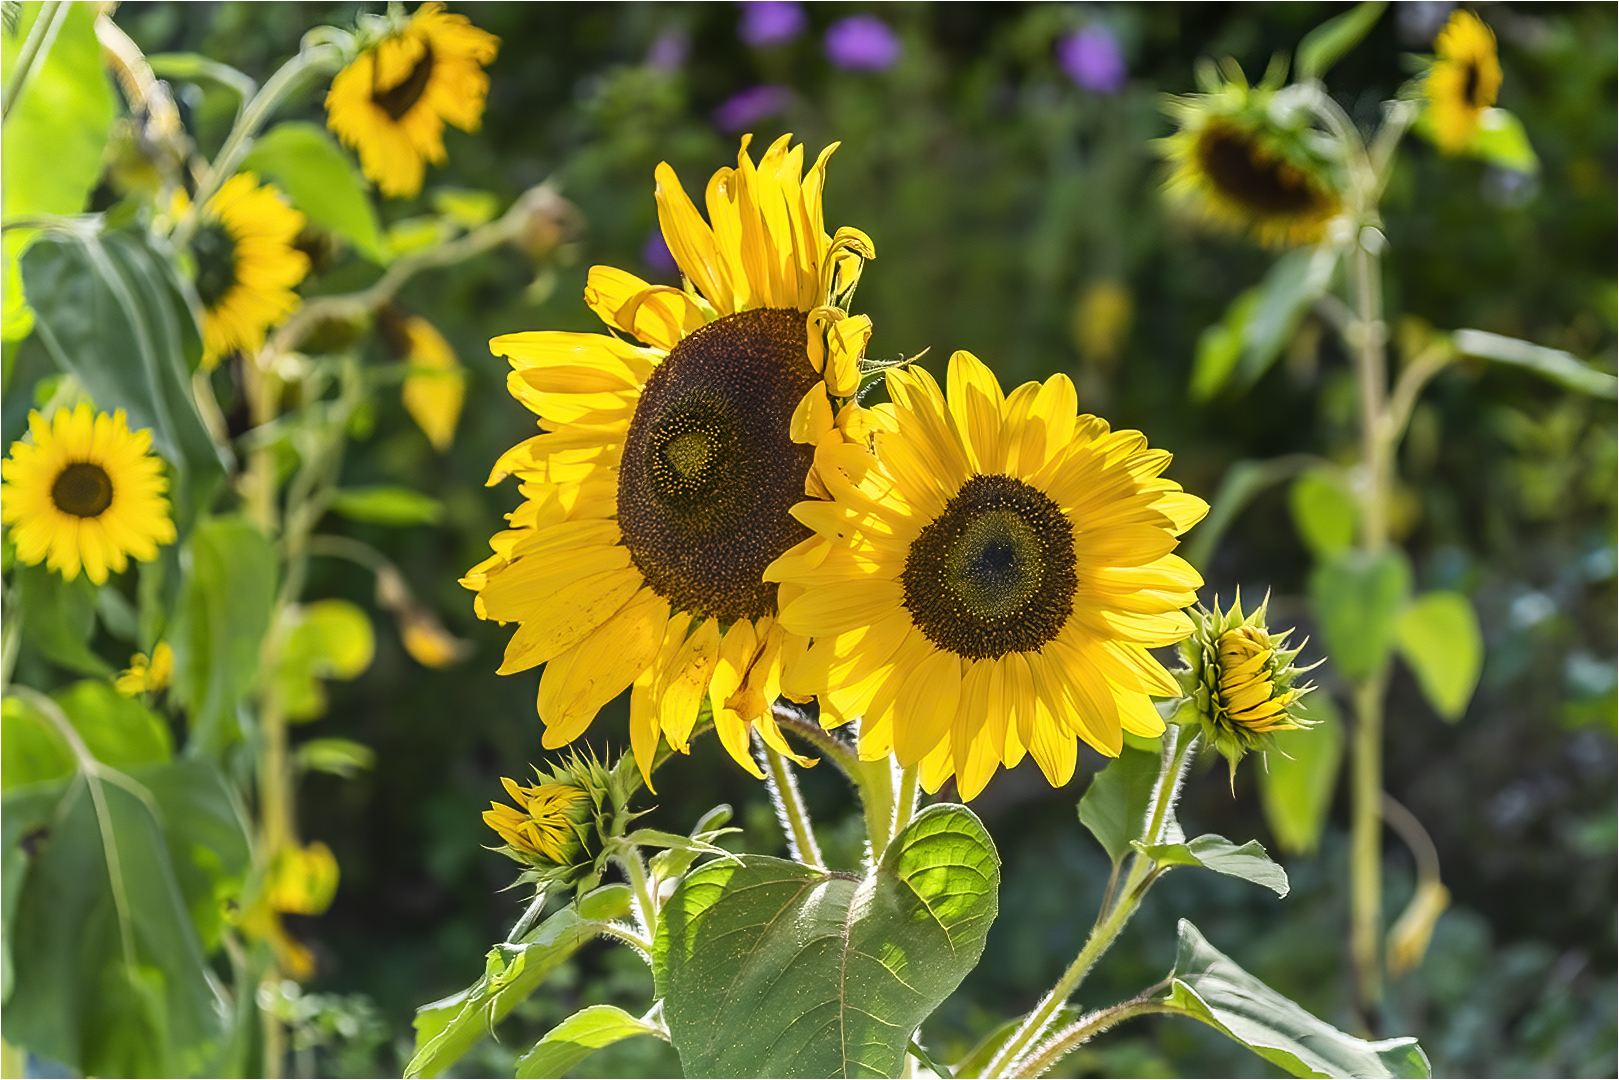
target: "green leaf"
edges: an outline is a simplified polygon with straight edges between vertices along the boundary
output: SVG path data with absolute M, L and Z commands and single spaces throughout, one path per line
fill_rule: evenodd
M 432 192 L 431 203 L 435 211 L 467 230 L 475 229 L 493 219 L 499 212 L 499 198 L 495 193 L 481 190 L 450 187 L 439 187 Z
M 1240 390 L 1252 385 L 1268 370 L 1292 339 L 1304 315 L 1330 288 L 1339 257 L 1337 249 L 1325 245 L 1315 248 L 1292 251 L 1277 259 L 1261 284 L 1240 294 L 1228 309 L 1220 324 L 1205 331 L 1198 343 L 1190 392 L 1193 401 L 1207 401 L 1234 380 Z
M 165 722 L 137 700 L 120 694 L 104 681 L 85 680 L 52 694 L 93 755 L 100 762 L 120 768 L 168 761 L 172 755 L 172 738 Z
M 487 954 L 484 975 L 468 989 L 419 1008 L 415 1017 L 416 1051 L 404 1072 L 405 1078 L 434 1077 L 461 1058 L 472 1046 L 540 985 L 546 977 L 600 931 L 603 922 L 584 919 L 574 907 L 565 907 L 548 918 L 516 944 L 499 944 Z M 611 894 L 625 902 L 622 911 L 616 907 L 601 919 L 621 917 L 627 910 L 627 890 Z
M 1613 375 L 1591 367 L 1567 352 L 1538 345 L 1519 339 L 1472 329 L 1454 331 L 1452 338 L 1456 351 L 1466 355 L 1523 368 L 1566 388 L 1582 393 L 1611 400 L 1619 397 L 1619 380 Z
M 1302 476 L 1291 485 L 1289 500 L 1295 526 L 1306 547 L 1319 559 L 1329 558 L 1347 549 L 1352 544 L 1359 515 L 1355 502 L 1340 480 L 1340 471 L 1335 469 L 1315 469 Z
M 997 909 L 999 860 L 988 834 L 973 813 L 961 805 L 936 804 L 923 810 L 889 845 L 873 874 L 863 880 L 758 855 L 710 862 L 686 877 L 664 906 L 654 949 L 654 970 L 669 1030 L 688 1076 L 898 1076 L 912 1034 L 976 964 Z
M 1265 767 L 1258 771 L 1260 801 L 1270 829 L 1282 852 L 1295 855 L 1309 854 L 1317 849 L 1336 786 L 1343 754 L 1344 728 L 1331 697 L 1323 690 L 1302 697 L 1294 708 L 1318 724 L 1312 728 L 1274 733 L 1276 751 L 1265 753 Z
M 200 54 L 191 52 L 150 54 L 145 58 L 156 76 L 173 81 L 211 81 L 234 91 L 244 104 L 253 96 L 257 88 L 255 81 L 238 69 Z
M 159 767 L 134 768 L 130 774 L 148 790 L 161 812 L 170 859 L 180 891 L 204 950 L 211 952 L 221 943 L 227 908 L 238 900 L 251 865 L 248 817 L 226 775 L 214 762 L 189 758 Z
M 131 429 L 151 428 L 155 447 L 179 474 L 172 492 L 177 526 L 183 535 L 195 515 L 208 506 L 225 473 L 221 458 L 196 409 L 190 378 L 202 352 L 196 324 L 170 260 L 153 251 L 144 233 L 131 230 L 98 235 L 84 227 L 48 229 L 22 259 L 22 271 L 36 314 L 35 332 L 58 368 L 76 376 L 102 410 L 126 409 Z
M 161 807 L 151 783 L 181 767 L 168 763 L 144 768 L 134 789 L 98 780 L 57 783 L 60 800 L 44 833 L 35 831 L 22 847 L 27 867 L 10 930 L 15 984 L 5 1010 L 6 1038 L 85 1075 L 194 1075 L 204 1071 L 223 1034 L 222 1012 L 171 856 L 170 838 L 162 827 L 173 811 Z M 10 819 L 16 804 L 8 793 L 3 816 Z M 99 812 L 94 787 L 106 814 Z
M 7 696 L 0 705 L 0 792 L 71 776 L 76 768 L 73 752 L 63 737 L 50 722 L 18 697 Z
M 1317 566 L 1310 576 L 1310 590 L 1320 622 L 1321 631 L 1327 653 L 1345 675 L 1355 678 L 1371 675 L 1385 663 L 1394 643 L 1397 621 L 1410 593 L 1410 567 L 1402 552 L 1391 548 L 1375 555 L 1359 550 L 1344 551 Z
M 1436 591 L 1421 594 L 1401 615 L 1397 627 L 1397 637 L 1400 654 L 1411 668 L 1426 697 L 1443 719 L 1453 723 L 1463 715 L 1478 683 L 1483 664 L 1483 640 L 1474 609 L 1466 596 L 1452 591 Z
M 1414 1038 L 1396 1038 L 1373 1042 L 1355 1038 L 1328 1025 L 1264 984 L 1212 947 L 1188 920 L 1179 922 L 1179 946 L 1169 994 L 1165 1001 L 1178 1012 L 1203 1021 L 1295 1077 L 1428 1078 L 1431 1074 L 1427 1058 Z
M 82 211 L 102 172 L 102 157 L 117 110 L 94 27 L 95 8 L 80 3 L 68 10 L 48 54 L 7 114 L 0 149 L 0 216 L 9 222 L 27 215 L 73 215 Z M 7 230 L 3 255 L 4 341 L 17 341 L 26 336 L 32 324 L 17 264 L 37 230 Z M 24 3 L 15 33 L 0 34 L 0 65 L 9 84 L 21 48 L 41 11 L 41 3 Z
M 1095 775 L 1078 805 L 1078 817 L 1102 845 L 1116 867 L 1130 853 L 1132 843 L 1142 837 L 1153 790 L 1160 768 L 1159 756 L 1125 746 L 1119 755 Z
M 1515 114 L 1500 108 L 1487 108 L 1482 114 L 1468 150 L 1470 154 L 1500 168 L 1522 173 L 1539 173 L 1540 163 L 1521 121 Z
M 594 1005 L 577 1012 L 560 1023 L 543 1037 L 517 1061 L 515 1074 L 520 1080 L 563 1077 L 596 1050 L 637 1035 L 661 1036 L 659 1029 L 612 1005 Z
M 322 679 L 351 680 L 367 670 L 374 655 L 375 641 L 370 617 L 360 608 L 347 600 L 329 599 L 287 608 L 281 626 L 280 662 L 275 671 L 274 685 L 288 720 L 309 720 L 324 714 L 328 705 Z
M 1358 44 L 1377 22 L 1386 7 L 1386 3 L 1366 0 L 1349 11 L 1330 19 L 1308 33 L 1299 44 L 1296 55 L 1297 76 L 1302 81 L 1321 78 L 1334 64 Z
M 379 265 L 387 263 L 388 256 L 375 208 L 367 194 L 367 183 L 346 155 L 320 125 L 301 121 L 287 121 L 276 125 L 256 140 L 242 167 L 273 179 L 311 220 L 348 240 L 363 257 Z
M 1261 844 L 1254 840 L 1238 846 L 1218 835 L 1204 834 L 1188 842 L 1148 845 L 1135 841 L 1132 845 L 1162 866 L 1201 866 L 1221 874 L 1246 880 L 1273 890 L 1280 898 L 1288 895 L 1289 885 L 1285 871 L 1270 859 Z
M 82 573 L 71 582 L 41 565 L 16 567 L 17 607 L 22 620 L 22 641 L 25 646 L 34 649 L 54 663 L 73 672 L 97 675 L 111 675 L 113 667 L 91 650 L 88 643 L 94 631 L 97 587 Z
M 224 517 L 201 520 L 193 531 L 182 554 L 183 581 L 167 639 L 174 651 L 175 667 L 171 694 L 190 710 L 194 749 L 215 754 L 233 741 L 238 732 L 235 716 L 237 705 L 256 682 L 260 648 L 268 627 L 276 589 L 276 558 L 269 540 L 242 518 Z
M 301 768 L 335 775 L 349 779 L 375 766 L 375 750 L 356 741 L 340 738 L 316 738 L 300 744 L 296 753 L 296 760 Z
M 334 495 L 331 505 L 333 511 L 352 520 L 395 526 L 405 526 L 436 523 L 443 517 L 444 507 L 440 501 L 415 490 L 400 486 L 379 485 L 367 487 L 339 489 Z

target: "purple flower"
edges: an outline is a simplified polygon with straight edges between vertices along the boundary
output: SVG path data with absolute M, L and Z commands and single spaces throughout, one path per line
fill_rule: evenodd
M 1059 64 L 1071 80 L 1082 89 L 1104 94 L 1114 94 L 1123 88 L 1127 78 L 1127 67 L 1117 42 L 1109 32 L 1100 26 L 1092 26 L 1063 37 L 1057 44 L 1057 57 Z
M 750 46 L 761 48 L 783 45 L 797 38 L 807 28 L 807 17 L 802 6 L 794 0 L 753 0 L 744 4 L 739 36 Z
M 839 20 L 828 29 L 825 38 L 826 55 L 834 65 L 851 71 L 881 71 L 891 66 L 898 57 L 901 45 L 893 30 L 884 22 L 871 14 L 859 14 Z
M 785 111 L 792 103 L 792 94 L 785 86 L 766 84 L 743 90 L 722 103 L 713 113 L 714 123 L 723 131 L 730 133 L 749 128 L 761 120 Z
M 676 71 L 684 65 L 689 51 L 689 38 L 681 31 L 668 31 L 658 35 L 649 50 L 646 62 L 648 66 L 661 71 L 671 72 Z
M 642 262 L 657 274 L 672 275 L 678 272 L 678 265 L 666 243 L 661 231 L 655 227 L 644 244 L 641 253 Z

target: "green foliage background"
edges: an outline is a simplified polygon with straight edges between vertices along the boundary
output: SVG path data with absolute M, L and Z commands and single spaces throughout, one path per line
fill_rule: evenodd
M 899 62 L 882 74 L 839 72 L 823 58 L 820 33 L 860 4 L 810 5 L 810 31 L 786 47 L 755 51 L 738 40 L 736 4 L 458 5 L 502 41 L 482 133 L 446 132 L 450 158 L 419 199 L 382 203 L 384 226 L 428 210 L 435 185 L 491 190 L 502 204 L 550 176 L 580 211 L 559 267 L 540 276 L 511 249 L 413 281 L 398 300 L 442 329 L 470 370 L 466 409 L 453 451 L 439 457 L 392 397 L 381 398 L 346 458 L 343 484 L 405 483 L 444 501 L 442 522 L 405 528 L 326 522 L 382 549 L 475 652 L 462 666 L 435 672 L 414 664 L 380 621 L 375 662 L 360 680 L 330 685 L 331 711 L 297 736 L 353 738 L 376 749 L 376 767 L 350 780 L 311 772 L 300 788 L 301 833 L 333 847 L 343 875 L 335 907 L 317 920 L 288 919 L 321 962 L 306 995 L 301 1068 L 356 1076 L 403 1066 L 414 1007 L 466 985 L 519 911 L 509 862 L 494 853 L 478 812 L 541 754 L 532 676 L 494 676 L 508 631 L 476 621 L 457 577 L 481 558 L 517 498 L 512 485 L 482 486 L 494 458 L 533 429 L 485 342 L 524 329 L 599 329 L 580 298 L 588 266 L 603 262 L 666 281 L 642 253 L 655 224 L 651 170 L 667 159 L 693 191 L 736 150 L 712 114 L 730 95 L 764 81 L 790 86 L 794 104 L 753 128 L 758 141 L 791 130 L 811 148 L 841 139 L 826 185 L 827 223 L 863 227 L 878 245 L 856 303 L 875 320 L 872 356 L 927 355 L 936 373 L 954 348 L 974 350 L 1009 384 L 1067 370 L 1079 385 L 1082 405 L 1176 453 L 1169 475 L 1207 499 L 1233 462 L 1301 451 L 1342 459 L 1355 443 L 1353 374 L 1331 338 L 1307 325 L 1281 362 L 1248 391 L 1193 405 L 1186 393 L 1198 336 L 1271 261 L 1245 242 L 1194 228 L 1165 209 L 1152 139 L 1167 133 L 1159 95 L 1189 91 L 1197 58 L 1234 56 L 1252 76 L 1340 6 L 883 4 L 904 45 Z M 1441 723 L 1403 667 L 1396 674 L 1388 721 L 1387 786 L 1433 833 L 1453 898 L 1424 967 L 1394 984 L 1382 1032 L 1419 1034 L 1438 1075 L 1612 1075 L 1615 1065 L 1615 429 L 1612 403 L 1577 398 L 1519 371 L 1460 364 L 1427 391 L 1401 453 L 1403 539 L 1419 589 L 1456 589 L 1473 597 L 1487 644 L 1482 687 L 1459 723 Z M 1409 143 L 1386 199 L 1388 308 L 1445 327 L 1471 326 L 1564 349 L 1610 372 L 1615 363 L 1615 11 L 1610 5 L 1492 6 L 1506 73 L 1501 103 L 1522 118 L 1543 170 L 1529 179 Z M 1069 789 L 1053 793 L 1030 765 L 997 779 L 975 804 L 1005 859 L 1000 911 L 986 958 L 924 1033 L 941 1061 L 959 1058 L 998 1018 L 1029 1007 L 1075 950 L 1107 879 L 1108 861 L 1075 823 L 1073 804 L 1101 759 L 1087 752 Z M 1347 1026 L 1344 806 L 1339 800 L 1318 854 L 1285 860 L 1295 889 L 1287 901 L 1211 874 L 1166 879 L 1086 990 L 1099 1004 L 1156 981 L 1174 960 L 1174 913 L 1191 914 L 1213 943 L 1317 1015 Z M 356 4 L 128 4 L 115 17 L 146 53 L 197 51 L 264 79 L 317 22 L 351 23 Z M 1272 625 L 1307 624 L 1309 562 L 1281 487 L 1258 497 L 1212 554 L 1206 597 L 1272 588 Z M 548 1027 L 586 1003 L 642 1008 L 651 977 L 620 948 L 588 947 L 458 1068 L 473 1076 L 504 1069 Z M 1144 1020 L 1064 1062 L 1066 1075 L 1258 1074 L 1269 1066 L 1194 1024 Z M 708 743 L 666 769 L 652 826 L 684 832 L 714 802 L 732 801 L 752 852 L 785 851 L 763 790 Z M 1367 124 L 1406 76 L 1401 53 L 1428 50 L 1427 5 L 1397 5 L 1329 80 L 1349 113 Z M 1113 97 L 1076 89 L 1052 59 L 1055 36 L 1096 20 L 1122 42 L 1131 81 Z M 1249 768 L 1228 792 L 1222 770 L 1194 777 L 1180 816 L 1197 830 L 1269 839 Z M 1123 285 L 1133 313 L 1116 358 L 1084 361 L 1074 333 L 1078 299 L 1099 279 Z M 821 768 L 802 780 L 834 865 L 856 861 L 861 826 L 838 779 Z M 233 119 L 230 95 L 181 83 L 175 92 L 205 152 L 215 151 Z M 639 1038 L 588 1059 L 589 1075 L 676 1068 L 668 1046 Z M 306 594 L 347 597 L 370 609 L 371 576 L 334 560 L 319 560 Z M 350 258 L 308 279 L 306 296 L 360 288 L 376 270 Z M 1386 906 L 1392 917 L 1410 896 L 1410 858 L 1390 842 Z M 621 745 L 622 701 L 591 727 L 598 748 Z M 16 438 L 30 401 L 13 389 L 4 402 L 5 440 Z M 317 94 L 290 113 L 322 124 Z

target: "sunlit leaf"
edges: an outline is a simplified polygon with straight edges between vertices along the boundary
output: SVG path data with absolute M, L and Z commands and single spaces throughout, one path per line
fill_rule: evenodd
M 655 975 L 671 1037 L 688 1076 L 898 1076 L 912 1033 L 976 965 L 997 909 L 1000 859 L 978 819 L 961 805 L 936 804 L 925 809 L 890 843 L 873 875 L 863 880 L 760 855 L 710 862 L 687 876 L 664 907 L 654 951 Z
M 1471 329 L 1461 329 L 1452 334 L 1457 351 L 1465 355 L 1521 367 L 1566 388 L 1590 395 L 1610 399 L 1619 398 L 1619 380 L 1613 375 L 1591 367 L 1569 353 L 1507 336 Z
M 1297 49 L 1296 69 L 1299 80 L 1319 79 L 1340 59 L 1358 44 L 1377 22 L 1388 4 L 1379 0 L 1364 0 L 1352 9 L 1326 21 L 1305 35 Z
M 1472 155 L 1501 168 L 1522 173 L 1537 173 L 1541 166 L 1521 120 L 1514 114 L 1502 108 L 1487 108 L 1482 114 L 1468 150 Z
M 1447 590 L 1423 593 L 1401 614 L 1397 629 L 1398 648 L 1402 657 L 1411 668 L 1426 697 L 1443 719 L 1454 722 L 1464 713 L 1480 677 L 1483 661 L 1483 639 L 1472 604 L 1465 595 Z
M 297 748 L 296 759 L 301 767 L 346 778 L 352 778 L 360 773 L 371 769 L 375 763 L 375 750 L 352 740 L 340 738 L 318 738 L 301 743 Z
M 349 241 L 363 257 L 381 265 L 389 260 L 376 211 L 368 195 L 366 182 L 352 162 L 321 126 L 301 121 L 288 121 L 277 124 L 257 139 L 242 166 L 275 181 L 310 219 Z
M 331 509 L 336 513 L 353 520 L 393 526 L 404 526 L 435 523 L 442 519 L 444 507 L 440 501 L 413 489 L 394 485 L 376 485 L 341 489 L 334 494 Z
M 1294 482 L 1289 491 L 1289 501 L 1295 526 L 1306 547 L 1319 559 L 1333 556 L 1345 550 L 1352 544 L 1359 515 L 1354 499 L 1341 482 L 1337 470 L 1317 469 L 1307 473 Z
M 1256 841 L 1249 841 L 1239 846 L 1218 835 L 1205 834 L 1186 842 L 1146 845 L 1137 841 L 1132 845 L 1162 866 L 1200 866 L 1224 875 L 1243 879 L 1270 889 L 1280 897 L 1285 897 L 1290 889 L 1285 871 L 1270 859 L 1262 846 Z
M 1179 946 L 1170 989 L 1164 1000 L 1178 1012 L 1207 1023 L 1294 1077 L 1425 1078 L 1431 1075 L 1428 1060 L 1414 1038 L 1393 1038 L 1370 1043 L 1332 1028 L 1252 976 L 1211 946 L 1188 920 L 1179 921 Z
M 636 1035 L 660 1035 L 657 1028 L 612 1005 L 593 1005 L 568 1017 L 549 1032 L 517 1061 L 515 1074 L 521 1080 L 562 1077 L 595 1051 Z
M 348 680 L 357 677 L 369 667 L 375 651 L 374 633 L 369 616 L 354 603 L 339 599 L 328 599 L 291 607 L 284 612 L 275 688 L 288 720 L 308 720 L 325 714 L 327 699 L 322 679 Z
M 83 573 L 70 582 L 41 564 L 16 567 L 14 580 L 17 593 L 17 611 L 11 615 L 22 619 L 22 643 L 59 666 L 80 674 L 111 675 L 113 667 L 90 649 L 88 642 L 94 629 L 97 587 Z

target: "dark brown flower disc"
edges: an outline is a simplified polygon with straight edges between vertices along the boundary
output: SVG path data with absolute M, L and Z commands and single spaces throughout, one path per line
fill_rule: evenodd
M 813 447 L 793 442 L 788 435 L 794 409 L 819 379 L 808 362 L 805 314 L 793 309 L 760 309 L 735 313 L 694 331 L 678 344 L 647 380 L 626 436 L 617 494 L 618 522 L 634 562 L 652 588 L 676 608 L 729 622 L 774 614 L 777 585 L 760 579 L 769 563 L 811 533 L 788 513 L 804 496 L 805 477 L 813 461 Z
M 1314 210 L 1324 202 L 1324 195 L 1303 171 L 1267 153 L 1248 135 L 1224 124 L 1212 124 L 1200 134 L 1196 152 L 1209 179 L 1223 194 L 1263 215 L 1298 215 Z
M 927 638 L 938 647 L 969 659 L 994 659 L 1012 652 L 1033 652 L 1057 636 L 1072 612 L 1077 583 L 1072 525 L 1051 498 L 1025 482 L 1005 475 L 975 475 L 967 481 L 941 512 L 912 542 L 901 578 L 905 606 Z
M 386 112 L 393 121 L 399 122 L 418 101 L 429 83 L 434 65 L 434 56 L 431 46 L 424 42 L 423 53 L 403 80 L 394 86 L 385 90 L 372 89 L 372 101 Z
M 109 508 L 113 499 L 113 488 L 110 477 L 100 465 L 88 462 L 75 462 L 66 466 L 57 476 L 51 488 L 52 503 L 62 512 L 82 518 L 98 517 Z

